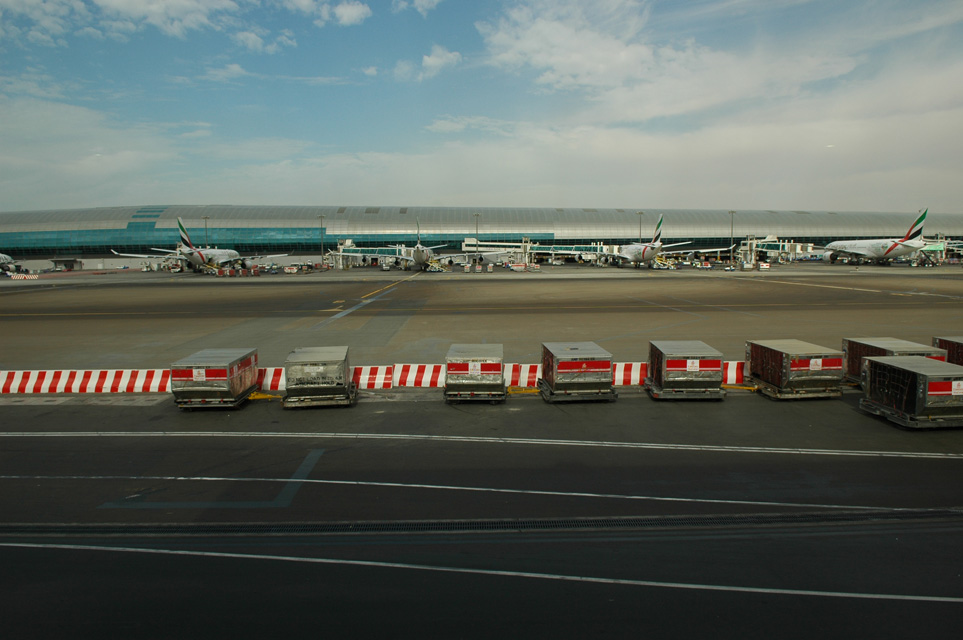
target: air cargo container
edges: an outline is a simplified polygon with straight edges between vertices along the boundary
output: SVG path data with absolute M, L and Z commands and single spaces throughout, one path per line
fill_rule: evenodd
M 792 399 L 838 397 L 842 395 L 841 386 L 843 374 L 843 352 L 794 339 L 778 339 L 780 340 L 746 341 L 747 374 L 765 395 L 780 399 Z
M 862 410 L 884 417 L 900 426 L 916 429 L 963 427 L 963 366 L 935 360 L 920 356 L 879 356 L 865 359 L 865 395 L 858 405 Z
M 613 383 L 611 354 L 592 342 L 554 342 L 542 344 L 542 377 L 538 379 L 537 385 L 543 398 L 549 402 L 589 400 L 602 400 L 613 401 L 618 398 Z
M 843 338 L 842 343 L 845 369 L 844 376 L 847 380 L 859 381 L 862 373 L 862 362 L 864 358 L 878 356 L 904 356 L 914 355 L 923 356 L 945 361 L 946 357 L 946 350 L 914 342 L 888 337 L 870 337 L 868 338 Z
M 357 386 L 352 380 L 352 370 L 349 363 L 348 346 L 334 346 L 332 347 L 307 347 L 297 348 L 289 354 L 284 364 L 285 378 L 285 395 L 282 401 L 283 408 L 294 408 L 320 406 L 347 406 L 355 404 L 357 400 Z
M 955 337 L 933 337 L 933 346 L 946 350 L 947 354 L 946 361 L 952 364 L 963 365 L 963 336 Z
M 171 364 L 171 380 L 170 387 L 177 406 L 184 409 L 203 408 L 236 407 L 245 401 L 256 389 L 258 376 L 258 358 L 256 349 L 248 348 L 205 349 Z
M 503 358 L 503 344 L 452 344 L 446 357 L 444 396 L 446 402 L 463 401 L 479 401 L 504 402 L 507 397 Z
M 701 341 L 686 340 L 682 341 L 651 341 L 647 368 L 648 374 L 643 385 L 654 399 L 704 399 L 721 400 L 725 398 L 725 392 L 721 387 L 723 380 L 723 354 Z

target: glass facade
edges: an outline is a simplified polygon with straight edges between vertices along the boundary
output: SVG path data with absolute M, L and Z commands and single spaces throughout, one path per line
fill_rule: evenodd
M 623 244 L 641 239 L 650 241 L 660 215 L 664 215 L 663 242 L 690 242 L 693 248 L 729 246 L 730 233 L 736 242 L 750 235 L 823 244 L 836 239 L 903 236 L 917 215 L 912 212 L 877 212 L 737 211 L 732 214 L 724 210 L 652 210 L 620 209 L 441 207 L 410 207 L 204 206 L 153 206 L 0 213 L 0 251 L 17 257 L 109 254 L 111 250 L 129 253 L 151 253 L 153 247 L 171 249 L 180 241 L 176 218 L 182 218 L 194 245 L 237 249 L 242 252 L 320 252 L 323 235 L 325 250 L 349 238 L 358 247 L 416 243 L 418 236 L 425 246 L 446 244 L 458 250 L 466 237 L 478 237 L 481 242 L 520 242 L 524 238 L 545 245 Z M 939 232 L 950 238 L 963 238 L 963 214 L 930 214 L 925 230 L 928 238 Z

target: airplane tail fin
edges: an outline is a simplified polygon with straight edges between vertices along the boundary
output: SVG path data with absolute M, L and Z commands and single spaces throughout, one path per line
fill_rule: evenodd
M 917 239 L 922 237 L 924 224 L 928 210 L 928 207 L 918 217 L 910 228 L 903 240 L 906 241 Z
M 194 249 L 188 234 L 181 218 L 179 216 L 177 219 L 178 223 L 178 227 L 182 244 L 190 249 Z
M 656 226 L 655 232 L 652 240 L 652 244 L 657 244 L 661 242 L 662 233 L 663 215 L 660 214 L 660 216 Z

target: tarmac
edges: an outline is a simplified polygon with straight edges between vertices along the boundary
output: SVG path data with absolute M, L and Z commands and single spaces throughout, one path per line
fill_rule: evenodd
M 512 395 L 504 404 L 444 404 L 440 389 L 365 393 L 353 408 L 284 410 L 276 399 L 262 399 L 230 411 L 179 411 L 168 394 L 0 396 L 0 554 L 6 635 L 42 638 L 85 635 L 244 637 L 315 633 L 437 637 L 639 635 L 666 637 L 955 637 L 963 620 L 963 485 L 963 430 L 908 431 L 860 411 L 855 387 L 838 399 L 778 401 L 740 390 L 716 402 L 658 401 L 626 388 L 615 403 L 546 404 L 535 394 Z M 794 338 L 838 349 L 843 337 L 889 336 L 929 344 L 933 336 L 963 334 L 963 271 L 959 268 L 859 267 L 796 264 L 765 272 L 663 271 L 566 266 L 530 273 L 416 273 L 370 269 L 237 278 L 111 270 L 26 281 L 0 280 L 0 369 L 161 368 L 202 348 L 257 346 L 262 366 L 279 366 L 296 346 L 349 345 L 352 365 L 443 362 L 450 343 L 503 343 L 506 362 L 537 363 L 542 341 L 595 341 L 620 361 L 645 361 L 650 340 L 703 340 L 732 360 L 743 359 L 746 340 Z

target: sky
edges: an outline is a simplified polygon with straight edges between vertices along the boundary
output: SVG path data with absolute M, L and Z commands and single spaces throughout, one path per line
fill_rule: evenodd
M 0 211 L 164 204 L 558 207 L 716 209 L 963 212 L 963 1 L 951 0 L 0 0 Z

